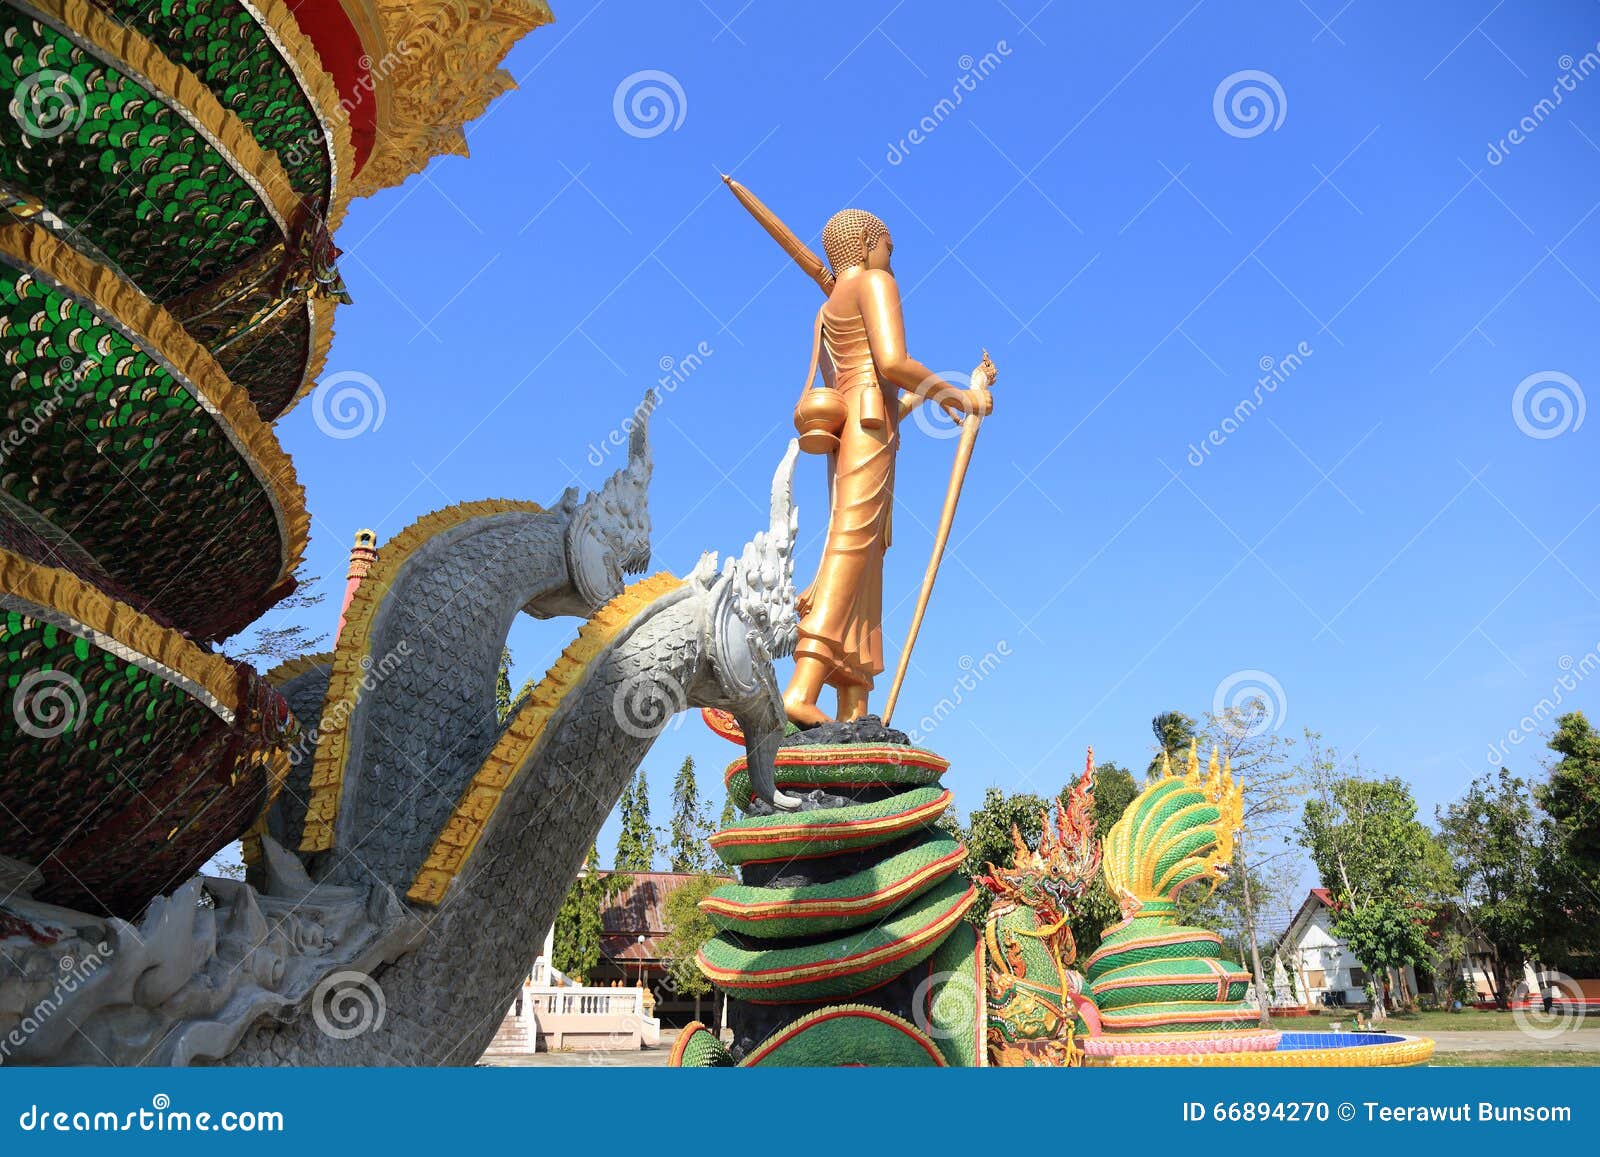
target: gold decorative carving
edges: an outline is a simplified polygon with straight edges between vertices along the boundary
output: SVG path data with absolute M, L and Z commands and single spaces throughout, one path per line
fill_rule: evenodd
M 436 155 L 468 155 L 463 125 L 481 115 L 492 100 L 515 87 L 512 76 L 498 66 L 514 44 L 531 30 L 554 21 L 545 0 L 340 0 L 367 49 L 376 100 L 377 138 L 371 155 L 346 192 L 363 197 L 399 183 L 419 171 Z
M 273 667 L 264 674 L 263 679 L 275 688 L 280 688 L 289 681 L 318 667 L 332 663 L 333 652 L 327 651 L 303 655 L 287 660 Z
M 240 670 L 223 655 L 205 652 L 178 632 L 161 625 L 126 604 L 116 600 L 67 571 L 35 563 L 0 548 L 0 593 L 62 618 L 82 629 L 66 628 L 81 637 L 93 639 L 91 633 L 102 635 L 200 688 L 234 717 L 241 709 Z

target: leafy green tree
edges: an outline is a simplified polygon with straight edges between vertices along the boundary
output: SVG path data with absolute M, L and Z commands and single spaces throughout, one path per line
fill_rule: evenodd
M 719 830 L 725 830 L 735 822 L 739 814 L 734 800 L 731 794 L 725 794 L 724 802 L 718 823 Z
M 504 723 L 510 714 L 513 701 L 510 678 L 512 655 L 508 646 L 503 646 L 497 676 L 495 693 L 497 721 Z
M 1457 908 L 1469 927 L 1494 949 L 1493 973 L 1496 1004 L 1506 1009 L 1525 959 L 1537 953 L 1536 941 L 1540 930 L 1539 860 L 1541 855 L 1542 827 L 1529 801 L 1532 797 L 1528 784 L 1503 767 L 1496 776 L 1488 774 L 1474 781 L 1461 799 L 1436 813 L 1443 847 L 1447 852 Z
M 695 764 L 692 756 L 686 756 L 674 780 L 672 798 L 673 811 L 671 821 L 669 847 L 671 870 L 675 872 L 699 872 L 707 869 L 709 858 L 706 840 L 710 833 L 710 827 L 695 779 Z
M 968 859 L 980 872 L 990 863 L 1008 867 L 1012 865 L 1014 852 L 1013 829 L 1020 831 L 1023 840 L 1031 846 L 1035 846 L 1042 833 L 1040 817 L 1047 801 L 1033 793 L 1007 794 L 997 786 L 986 789 L 982 806 L 970 815 L 966 831 Z
M 716 932 L 715 926 L 698 907 L 701 900 L 728 880 L 703 872 L 668 893 L 664 908 L 666 933 L 659 946 L 669 984 L 677 993 L 695 998 L 695 1019 L 700 1019 L 700 998 L 711 993 L 712 985 L 700 969 L 698 959 L 699 950 Z
M 605 873 L 592 868 L 598 861 L 597 848 L 592 847 L 584 867 L 569 889 L 558 911 L 554 925 L 551 965 L 569 976 L 587 981 L 601 961 L 602 911 L 604 907 L 631 886 L 631 877 L 617 872 Z
M 947 815 L 937 825 L 942 831 L 965 843 L 968 853 L 961 870 L 970 878 L 985 873 L 989 864 L 1010 867 L 1014 862 L 1013 824 L 1030 846 L 1035 846 L 1042 832 L 1039 814 L 1046 804 L 1044 799 L 1032 793 L 1009 795 L 1001 788 L 992 786 L 986 789 L 982 806 L 970 813 L 965 827 Z M 967 913 L 967 920 L 981 929 L 987 918 L 992 899 L 985 889 L 979 888 L 977 900 Z
M 1384 1015 L 1384 981 L 1389 969 L 1432 961 L 1426 930 L 1433 919 L 1438 884 L 1431 873 L 1438 862 L 1433 834 L 1416 817 L 1416 805 L 1408 786 L 1397 778 L 1369 779 L 1358 772 L 1342 773 L 1336 751 L 1322 749 L 1319 736 L 1308 730 L 1306 776 L 1312 791 L 1302 814 L 1300 840 L 1309 852 L 1324 885 L 1336 900 L 1332 927 L 1370 974 L 1376 1016 Z
M 1197 725 L 1194 719 L 1180 711 L 1170 710 L 1159 713 L 1152 719 L 1151 726 L 1157 742 L 1157 750 L 1146 772 L 1147 781 L 1154 779 L 1162 771 L 1162 752 L 1166 753 L 1173 765 L 1178 765 L 1197 740 Z
M 1543 882 L 1540 962 L 1573 971 L 1583 969 L 1592 974 L 1594 959 L 1600 955 L 1600 737 L 1581 711 L 1561 716 L 1548 746 L 1561 757 L 1551 768 L 1550 779 L 1537 790 L 1537 801 L 1548 817 L 1548 831 L 1540 874 Z
M 1132 773 L 1113 761 L 1107 761 L 1096 766 L 1094 777 L 1094 802 L 1093 813 L 1097 837 L 1103 839 L 1141 790 Z M 1070 792 L 1071 784 L 1060 792 L 1059 797 L 1064 804 Z
M 621 826 L 615 860 L 617 870 L 635 872 L 652 871 L 660 840 L 650 821 L 650 803 L 645 770 L 641 764 L 630 787 L 625 788 L 619 804 Z

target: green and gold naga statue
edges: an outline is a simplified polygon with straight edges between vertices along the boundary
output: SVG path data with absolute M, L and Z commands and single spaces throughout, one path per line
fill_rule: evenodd
M 1185 889 L 1209 883 L 1212 890 L 1225 877 L 1242 823 L 1243 785 L 1233 779 L 1231 765 L 1220 766 L 1215 749 L 1203 775 L 1197 753 L 1191 749 L 1184 774 L 1174 773 L 1163 753 L 1163 773 L 1134 800 L 1104 840 L 1102 871 L 1109 889 L 1120 905 L 1124 920 L 1106 931 L 1099 948 L 1086 960 L 1085 971 L 1103 1030 L 1083 1045 L 1090 1059 L 1149 1053 L 1273 1050 L 1280 1034 L 1259 1027 L 1257 1009 L 1246 1001 L 1251 975 L 1242 965 L 1223 959 L 1221 938 L 1211 930 L 1179 924 L 1177 898 Z
M 1178 774 L 1163 755 L 1162 771 L 1128 806 L 1102 842 L 1095 839 L 1092 749 L 1082 776 L 1041 820 L 1042 835 L 1032 848 L 1014 827 L 1011 866 L 988 865 L 972 879 L 993 897 L 980 931 L 962 917 L 977 898 L 958 869 L 967 850 L 934 822 L 950 801 L 938 784 L 946 762 L 870 718 L 787 735 L 775 758 L 775 787 L 799 796 L 803 810 L 775 813 L 754 790 L 743 758 L 728 768 L 728 792 L 746 814 L 710 841 L 727 864 L 741 868 L 742 882 L 721 887 L 700 904 L 720 932 L 701 949 L 700 967 L 728 997 L 731 1042 L 698 1023 L 681 1033 L 669 1063 L 686 1067 L 807 1065 L 1056 1067 L 1177 1065 L 1236 1066 L 1411 1065 L 1427 1061 L 1433 1042 L 1395 1035 L 1369 1039 L 1334 1033 L 1282 1033 L 1259 1026 L 1259 1010 L 1246 999 L 1252 977 L 1242 965 L 1225 959 L 1217 933 L 1180 923 L 1178 897 L 1188 889 L 1214 888 L 1225 878 L 1243 822 L 1243 786 L 1214 752 L 1204 772 L 1194 751 Z M 1070 918 L 1098 872 L 1123 912 L 1078 973 Z

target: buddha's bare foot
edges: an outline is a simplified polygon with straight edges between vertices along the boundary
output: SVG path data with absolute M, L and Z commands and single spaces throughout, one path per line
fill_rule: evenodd
M 788 692 L 784 698 L 786 714 L 790 721 L 801 727 L 808 727 L 834 721 L 813 702 L 809 702 L 797 688 Z

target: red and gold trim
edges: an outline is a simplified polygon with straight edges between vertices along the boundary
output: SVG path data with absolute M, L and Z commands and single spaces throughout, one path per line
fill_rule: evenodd
M 776 769 L 844 766 L 879 763 L 930 769 L 943 774 L 950 762 L 924 749 L 890 745 L 806 745 L 779 749 L 774 760 Z M 747 770 L 747 757 L 739 757 L 730 763 L 724 774 L 725 786 L 737 774 Z M 805 781 L 799 779 L 781 781 L 797 785 Z M 882 781 L 874 780 L 861 786 L 871 786 Z
M 928 884 L 949 876 L 968 854 L 964 846 L 958 846 L 954 852 L 881 889 L 856 896 L 809 901 L 780 900 L 763 903 L 744 904 L 709 896 L 698 904 L 703 912 L 742 922 L 755 922 L 774 919 L 782 920 L 864 916 L 894 905 L 906 897 L 915 894 Z
M 698 1021 L 692 1021 L 679 1032 L 667 1059 L 667 1067 L 672 1068 L 682 1067 L 684 1052 L 697 1033 L 711 1031 L 707 1026 Z
M 1406 1067 L 1426 1064 L 1435 1051 L 1435 1041 L 1421 1037 L 1388 1044 L 1348 1047 L 1206 1053 L 1147 1053 L 1089 1057 L 1087 1064 L 1098 1067 L 1306 1067 L 1327 1068 Z
M 1102 1010 L 1101 1017 L 1108 1035 L 1134 1030 L 1160 1028 L 1168 1024 L 1211 1023 L 1228 1020 L 1227 1011 L 1209 1002 L 1199 1002 L 1187 1009 L 1179 1007 L 1180 1002 L 1169 1002 L 1159 1006 L 1159 1011 L 1142 1014 L 1125 1015 L 1119 1010 Z M 1236 1032 L 1243 1034 L 1259 1032 L 1259 1026 L 1253 1025 L 1247 1029 L 1206 1031 L 1203 1035 L 1210 1037 Z
M 1155 947 L 1209 944 L 1221 949 L 1222 943 L 1221 937 L 1210 931 L 1193 927 L 1183 926 L 1168 934 L 1138 937 L 1107 944 L 1103 943 L 1083 964 L 1086 973 L 1100 961 L 1133 951 Z M 1118 930 L 1114 927 L 1108 931 L 1108 935 Z M 1117 970 L 1109 969 L 1106 974 Z
M 888 943 L 865 951 L 805 964 L 786 967 L 746 970 L 719 968 L 707 959 L 704 949 L 697 955 L 700 968 L 713 982 L 748 993 L 753 990 L 781 989 L 822 980 L 852 976 L 896 961 L 942 939 L 962 917 L 976 899 L 976 889 L 970 885 L 956 902 L 921 927 Z M 765 1001 L 745 995 L 755 1003 L 783 1003 L 787 998 L 778 993 L 772 1001 Z
M 783 852 L 767 857 L 741 854 L 744 850 L 809 842 L 833 844 L 881 837 L 885 839 L 933 821 L 947 809 L 953 798 L 951 791 L 943 790 L 936 798 L 920 806 L 874 819 L 821 826 L 804 824 L 756 828 L 730 828 L 710 836 L 709 844 L 720 853 L 726 850 L 734 854 L 733 861 L 724 856 L 725 861 L 742 864 L 758 864 L 780 859 L 806 859 L 835 854 L 840 849 L 831 847 L 811 853 L 798 854 Z

